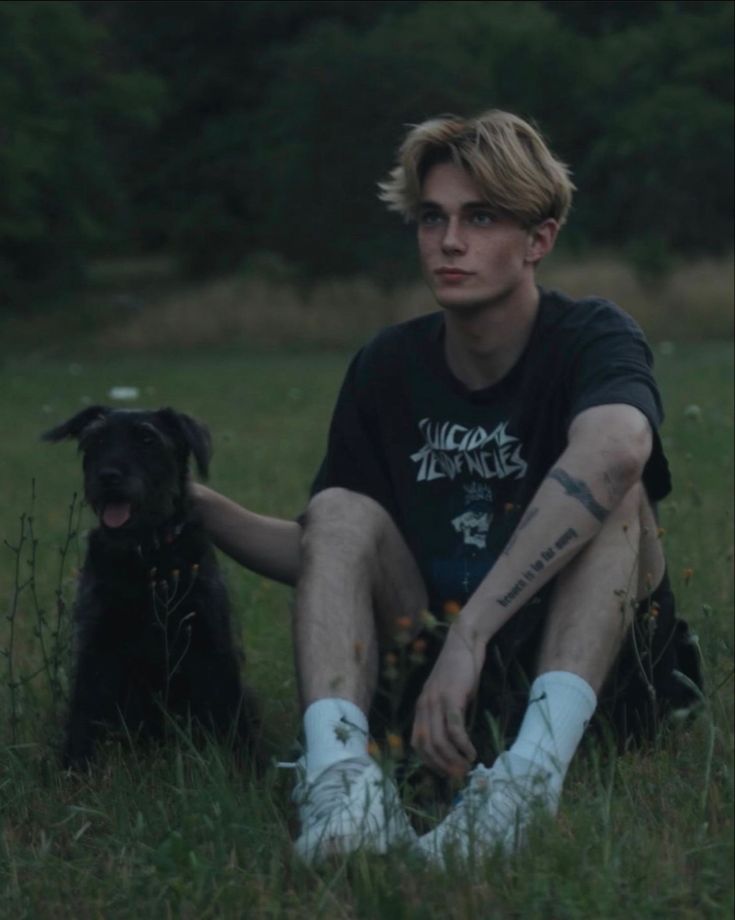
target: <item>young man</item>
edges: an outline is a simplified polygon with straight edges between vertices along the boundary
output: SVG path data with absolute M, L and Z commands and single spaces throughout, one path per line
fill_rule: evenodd
M 380 197 L 417 225 L 423 275 L 442 311 L 384 330 L 356 355 L 347 373 L 332 420 L 327 452 L 301 523 L 262 518 L 201 487 L 198 492 L 207 523 L 218 545 L 254 570 L 297 585 L 293 633 L 306 746 L 295 796 L 303 823 L 296 850 L 309 861 L 363 847 L 381 852 L 414 836 L 393 784 L 367 754 L 369 730 L 402 732 L 426 765 L 442 776 L 466 776 L 465 791 L 443 822 L 417 843 L 432 862 L 518 846 L 536 809 L 555 813 L 567 768 L 599 702 L 620 742 L 652 732 L 665 708 L 689 703 L 690 693 L 674 672 L 682 667 L 698 683 L 696 661 L 684 623 L 676 620 L 653 508 L 671 486 L 657 430 L 663 417 L 649 349 L 637 325 L 616 306 L 596 298 L 578 302 L 537 288 L 534 269 L 552 250 L 573 198 L 569 174 L 530 125 L 510 114 L 493 110 L 469 121 L 449 115 L 411 129 Z M 386 652 L 395 660 L 424 659 L 394 690 L 380 665 Z M 478 762 L 499 738 L 513 742 L 488 767 Z

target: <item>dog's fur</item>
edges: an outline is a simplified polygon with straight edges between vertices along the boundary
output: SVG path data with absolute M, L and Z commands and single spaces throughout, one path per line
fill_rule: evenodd
M 190 417 L 166 407 L 157 411 L 112 409 L 93 405 L 41 436 L 48 441 L 77 438 L 83 457 L 85 499 L 99 519 L 99 526 L 91 531 L 76 600 L 74 620 L 74 677 L 63 755 L 64 765 L 77 768 L 89 763 L 96 742 L 111 728 L 122 728 L 133 737 L 160 738 L 173 716 L 231 742 L 239 754 L 253 754 L 258 722 L 253 697 L 240 681 L 240 654 L 233 640 L 227 594 L 210 541 L 193 508 L 188 489 L 188 463 L 192 454 L 202 477 L 206 477 L 211 451 L 208 430 Z

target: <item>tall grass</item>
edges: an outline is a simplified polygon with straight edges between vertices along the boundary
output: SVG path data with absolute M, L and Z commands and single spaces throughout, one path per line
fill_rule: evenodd
M 295 817 L 289 800 L 290 777 L 272 767 L 261 782 L 238 770 L 220 748 L 196 749 L 180 734 L 169 745 L 146 753 L 115 742 L 104 747 L 90 776 L 64 776 L 56 758 L 67 678 L 63 627 L 56 630 L 56 615 L 66 616 L 89 519 L 69 514 L 81 474 L 73 446 L 38 444 L 38 433 L 89 402 L 106 402 L 113 385 L 135 385 L 146 405 L 174 404 L 209 422 L 215 443 L 212 485 L 257 510 L 280 515 L 297 515 L 321 454 L 329 412 L 348 357 L 346 353 L 281 355 L 231 349 L 185 354 L 129 353 L 92 360 L 72 353 L 62 360 L 9 357 L 0 374 L 6 423 L 2 470 L 7 493 L 0 516 L 0 588 L 8 616 L 0 628 L 0 675 L 0 915 L 15 918 L 239 917 L 432 918 L 638 918 L 732 917 L 733 743 L 732 353 L 729 345 L 666 345 L 657 349 L 658 372 L 668 411 L 664 435 L 677 489 L 661 510 L 669 565 L 682 613 L 700 636 L 707 669 L 707 705 L 698 719 L 664 735 L 654 750 L 618 757 L 601 748 L 574 761 L 559 819 L 539 826 L 526 851 L 510 862 L 491 857 L 474 878 L 436 873 L 400 853 L 388 859 L 360 856 L 314 871 L 296 864 L 289 843 Z M 248 657 L 247 676 L 262 698 L 272 757 L 288 758 L 298 726 L 290 633 L 290 592 L 224 561 Z M 64 654 L 55 685 L 48 680 L 57 640 Z M 12 679 L 4 670 L 12 653 Z
M 0 347 L 18 352 L 61 353 L 74 341 L 98 348 L 132 351 L 229 346 L 277 349 L 352 348 L 381 327 L 437 309 L 423 282 L 387 287 L 367 278 L 337 279 L 300 283 L 294 271 L 274 258 L 253 261 L 248 271 L 200 283 L 184 283 L 166 258 L 116 260 L 95 264 L 86 289 L 59 299 L 57 308 L 0 317 Z M 733 256 L 675 264 L 658 277 L 643 276 L 614 254 L 587 255 L 577 258 L 562 252 L 547 259 L 539 269 L 538 282 L 577 297 L 601 294 L 619 304 L 639 321 L 652 342 L 733 340 Z
M 358 342 L 378 328 L 437 309 L 424 284 L 418 283 L 386 291 L 368 279 L 323 282 L 303 291 L 293 284 L 247 276 L 230 278 L 167 295 L 150 310 L 141 310 L 136 317 L 112 326 L 100 337 L 104 344 L 128 348 L 217 344 L 235 341 L 275 346 L 345 346 Z M 658 279 L 643 280 L 630 266 L 613 257 L 597 257 L 576 261 L 551 259 L 539 270 L 539 283 L 579 298 L 605 292 L 605 296 L 621 305 L 637 319 L 651 340 L 706 341 L 716 339 L 727 340 L 733 337 L 733 260 L 707 260 L 680 266 Z

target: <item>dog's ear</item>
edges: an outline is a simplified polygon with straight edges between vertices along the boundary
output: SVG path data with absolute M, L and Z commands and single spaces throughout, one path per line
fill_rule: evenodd
M 174 434 L 178 441 L 184 445 L 187 451 L 193 454 L 201 478 L 206 479 L 208 475 L 208 468 L 212 453 L 211 437 L 208 428 L 203 424 L 186 414 L 177 412 L 170 408 L 164 408 L 155 413 L 156 419 L 163 423 L 166 428 Z
M 106 418 L 113 410 L 100 404 L 86 408 L 59 425 L 43 433 L 40 438 L 45 441 L 56 442 L 68 438 L 79 438 L 86 428 L 95 421 Z

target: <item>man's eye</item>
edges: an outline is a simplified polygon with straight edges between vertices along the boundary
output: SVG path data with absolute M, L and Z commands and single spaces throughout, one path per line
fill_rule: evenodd
M 420 216 L 420 224 L 427 226 L 432 226 L 441 222 L 444 216 L 438 211 L 423 211 Z
M 482 210 L 474 211 L 471 218 L 473 224 L 480 226 L 488 226 L 494 222 L 494 217 L 491 212 Z

